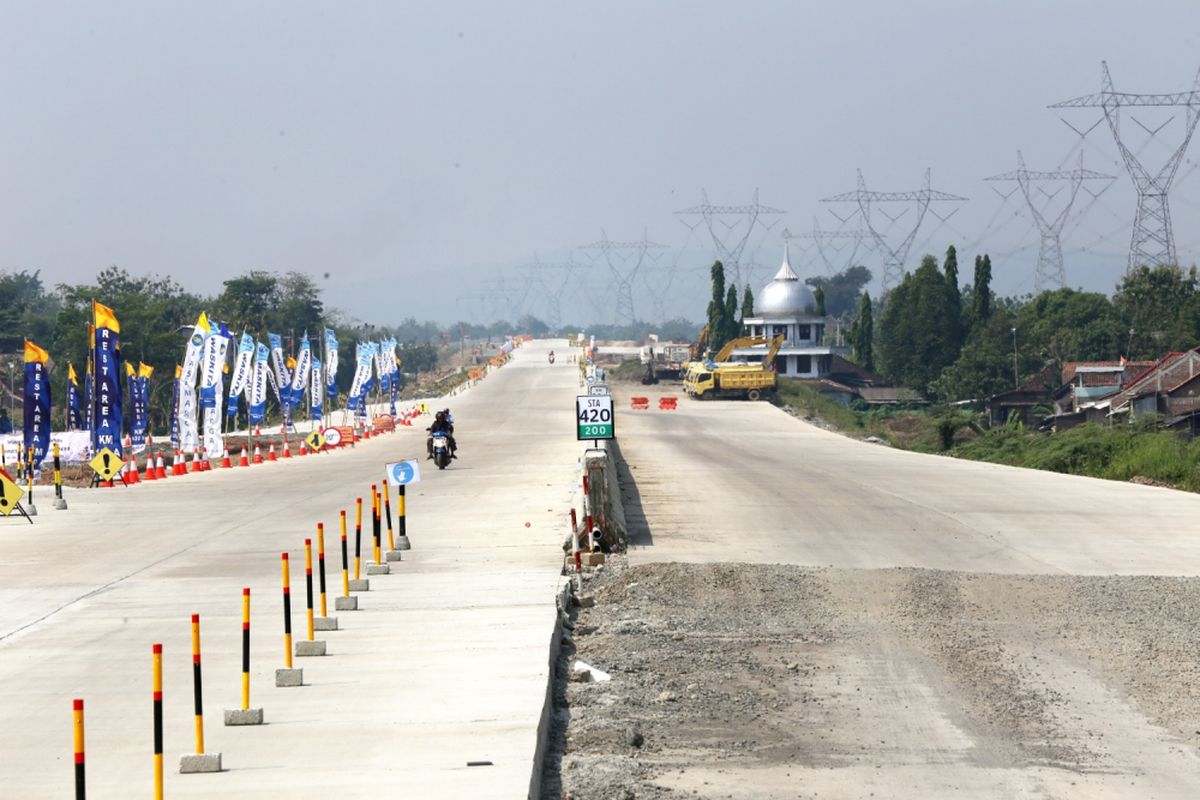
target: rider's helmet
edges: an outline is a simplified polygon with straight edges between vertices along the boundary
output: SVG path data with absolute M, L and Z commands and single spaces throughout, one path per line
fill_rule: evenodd
M 438 411 L 435 415 L 435 420 L 441 422 L 446 421 L 446 412 L 442 411 Z

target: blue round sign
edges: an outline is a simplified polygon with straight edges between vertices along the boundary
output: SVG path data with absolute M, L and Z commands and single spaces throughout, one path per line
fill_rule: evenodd
M 391 482 L 396 485 L 404 485 L 413 482 L 417 477 L 417 472 L 414 462 L 410 461 L 402 461 L 388 465 L 388 477 Z

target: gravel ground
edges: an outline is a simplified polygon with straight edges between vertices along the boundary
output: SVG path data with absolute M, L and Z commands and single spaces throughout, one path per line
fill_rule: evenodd
M 584 602 L 560 661 L 556 701 L 558 727 L 548 762 L 543 799 L 757 797 L 1189 796 L 1200 777 L 1200 627 L 1200 578 L 1013 576 L 912 569 L 856 570 L 764 565 L 647 564 L 631 567 L 619 556 L 582 580 Z M 597 682 L 570 678 L 577 660 L 610 674 L 612 680 Z

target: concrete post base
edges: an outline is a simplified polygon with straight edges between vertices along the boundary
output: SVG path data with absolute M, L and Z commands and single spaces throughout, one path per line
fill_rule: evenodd
M 67 510 L 68 506 L 65 498 L 56 498 L 53 507 L 57 510 Z
M 180 757 L 180 774 L 221 772 L 221 753 L 207 753 L 205 754 L 188 754 Z
M 369 579 L 349 579 L 349 589 L 353 592 L 362 592 L 369 591 Z
M 327 617 L 314 617 L 314 630 L 321 631 L 334 631 L 338 630 L 338 621 L 336 617 L 325 616 Z
M 353 596 L 339 596 L 335 598 L 335 610 L 340 611 L 353 611 L 358 610 L 358 598 Z
M 224 722 L 225 726 L 258 725 L 263 724 L 264 718 L 262 708 L 252 708 L 250 709 L 226 709 L 224 712 Z
M 326 642 L 322 640 L 299 640 L 294 643 L 295 656 L 299 657 L 314 656 L 326 656 Z
M 36 506 L 31 502 L 24 506 L 26 513 L 30 516 L 36 516 L 38 513 Z
M 395 562 L 402 561 L 402 554 L 400 550 L 391 550 L 385 552 L 385 558 L 387 562 Z
M 366 571 L 368 575 L 373 575 L 390 574 L 390 568 L 388 564 L 384 563 L 377 564 L 371 563 L 367 565 Z
M 276 670 L 275 674 L 276 686 L 282 688 L 303 686 L 303 673 L 301 668 L 281 668 Z
M 406 535 L 398 536 L 396 540 L 396 549 L 402 551 L 411 549 L 411 545 L 409 539 Z

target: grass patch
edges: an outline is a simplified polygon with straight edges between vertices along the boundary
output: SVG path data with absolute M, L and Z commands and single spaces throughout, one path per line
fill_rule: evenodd
M 776 399 L 778 403 L 787 405 L 807 417 L 813 417 L 843 432 L 860 433 L 867 431 L 864 416 L 828 397 L 799 381 L 779 378 Z

